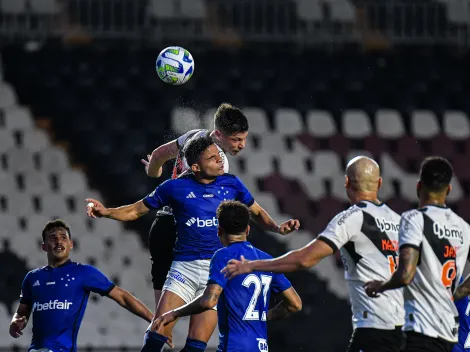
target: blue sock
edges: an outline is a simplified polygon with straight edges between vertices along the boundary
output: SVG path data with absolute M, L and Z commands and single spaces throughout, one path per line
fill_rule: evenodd
M 198 340 L 187 338 L 185 347 L 180 351 L 183 352 L 204 352 L 206 347 L 207 347 L 207 343 Z
M 162 335 L 155 332 L 151 331 L 148 330 L 145 335 L 144 338 L 144 343 L 141 352 L 159 352 L 163 351 L 163 348 L 168 339 L 168 338 Z

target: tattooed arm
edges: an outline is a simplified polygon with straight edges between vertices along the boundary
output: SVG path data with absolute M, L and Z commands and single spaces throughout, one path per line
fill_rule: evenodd
M 400 288 L 409 285 L 412 281 L 415 275 L 418 262 L 419 261 L 420 253 L 419 249 L 414 246 L 409 245 L 405 245 L 400 248 L 399 264 L 397 269 L 390 279 L 384 282 L 382 281 L 372 281 L 365 284 L 366 293 L 371 297 L 377 297 L 379 293 L 389 290 Z

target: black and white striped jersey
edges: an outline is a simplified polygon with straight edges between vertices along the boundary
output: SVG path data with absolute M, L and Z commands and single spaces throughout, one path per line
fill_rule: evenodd
M 403 289 L 388 291 L 375 298 L 368 297 L 363 286 L 366 282 L 373 280 L 387 280 L 397 268 L 398 254 L 398 235 L 400 216 L 383 203 L 379 205 L 368 201 L 364 201 L 350 207 L 334 217 L 323 232 L 319 235 L 319 239 L 327 243 L 335 250 L 340 250 L 345 270 L 345 277 L 348 283 L 353 315 L 352 319 L 354 328 L 373 328 L 387 330 L 393 330 L 396 326 L 404 325 Z
M 399 240 L 400 249 L 407 246 L 415 248 L 421 252 L 415 277 L 409 286 L 405 287 L 405 303 L 406 317 L 405 330 L 415 331 L 431 337 L 439 337 L 448 341 L 457 342 L 458 336 L 458 313 L 453 301 L 453 293 L 459 282 L 465 266 L 468 255 L 470 242 L 470 226 L 449 208 L 434 206 L 427 206 L 423 208 L 403 213 L 400 225 Z

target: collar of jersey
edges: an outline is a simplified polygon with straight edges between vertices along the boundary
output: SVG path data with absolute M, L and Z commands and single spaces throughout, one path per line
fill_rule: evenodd
M 422 210 L 426 209 L 428 207 L 435 207 L 441 209 L 449 209 L 445 204 L 444 206 L 432 204 L 428 204 L 418 209 Z
M 369 203 L 375 206 L 380 207 L 384 205 L 386 203 L 382 202 L 379 204 L 372 202 L 368 200 L 363 200 L 359 202 L 356 205 L 360 207 L 361 207 L 361 203 Z M 365 207 L 365 204 L 364 205 Z
M 55 268 L 52 267 L 48 265 L 47 267 L 46 265 L 46 269 L 51 270 L 59 268 L 72 264 L 72 263 L 71 259 L 68 259 L 68 260 L 59 266 Z
M 192 172 L 186 176 L 190 177 L 196 182 L 200 184 L 205 186 L 215 184 L 215 183 L 218 179 L 221 176 L 218 176 L 214 179 L 215 180 L 207 184 L 200 182 L 197 180 L 193 172 Z
M 238 242 L 234 242 L 227 245 L 227 247 L 237 244 L 247 244 L 250 242 L 246 241 L 236 241 Z

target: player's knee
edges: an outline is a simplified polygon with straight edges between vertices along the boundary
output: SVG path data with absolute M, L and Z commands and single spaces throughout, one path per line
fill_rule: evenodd
M 199 340 L 188 338 L 187 337 L 186 343 L 184 347 L 181 351 L 182 352 L 203 352 L 207 346 L 207 343 L 204 342 Z

